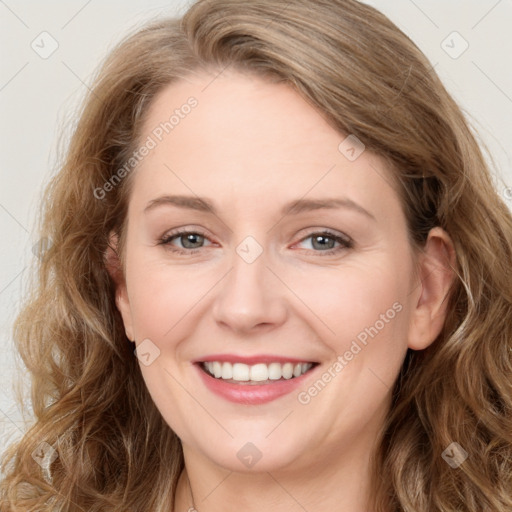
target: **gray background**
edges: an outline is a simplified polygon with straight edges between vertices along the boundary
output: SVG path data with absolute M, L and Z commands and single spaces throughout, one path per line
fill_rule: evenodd
M 183 12 L 188 2 L 176 0 L 168 2 L 130 0 L 102 2 L 96 0 L 50 1 L 45 2 L 0 0 L 0 130 L 0 230 L 2 237 L 0 248 L 0 454 L 8 442 L 20 436 L 24 428 L 22 418 L 15 405 L 13 390 L 14 376 L 18 374 L 12 343 L 12 324 L 27 282 L 29 265 L 37 239 L 33 231 L 36 207 L 41 188 L 54 170 L 59 143 L 65 146 L 69 130 L 62 127 L 71 118 L 90 82 L 90 77 L 102 58 L 128 30 L 154 18 Z M 512 209 L 512 75 L 511 70 L 512 40 L 510 36 L 512 17 L 512 2 L 508 0 L 375 0 L 367 2 L 384 12 L 424 51 L 448 88 L 467 115 L 495 162 L 493 167 L 497 188 Z

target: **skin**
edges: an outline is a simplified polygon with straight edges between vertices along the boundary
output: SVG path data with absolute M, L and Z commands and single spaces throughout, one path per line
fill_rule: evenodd
M 289 86 L 227 70 L 219 76 L 201 72 L 166 87 L 152 102 L 141 140 L 193 95 L 199 103 L 138 165 L 129 204 L 124 273 L 111 272 L 117 283 L 116 302 L 122 315 L 128 338 L 138 345 L 148 338 L 161 354 L 141 370 L 151 396 L 168 424 L 182 439 L 186 468 L 179 481 L 175 511 L 187 511 L 192 505 L 187 477 L 199 512 L 240 510 L 307 511 L 333 510 L 368 511 L 370 458 L 390 403 L 391 390 L 408 348 L 421 351 L 434 341 L 442 328 L 446 313 L 444 299 L 453 278 L 454 252 L 449 236 L 439 227 L 431 231 L 423 252 L 414 251 L 407 236 L 406 221 L 391 175 L 381 159 L 367 151 L 351 162 L 337 148 L 346 136 L 335 130 Z M 282 355 L 320 363 L 298 390 L 264 405 L 240 405 L 228 401 L 206 389 L 192 361 L 213 353 Z M 297 392 L 306 390 L 346 352 L 358 334 L 373 324 L 397 302 L 402 308 L 307 405 L 299 402 Z M 324 209 L 281 215 L 284 204 L 300 198 L 319 199 L 345 197 L 363 207 L 371 217 L 352 208 Z M 170 194 L 209 198 L 218 211 L 216 215 L 166 204 L 143 211 L 153 199 Z M 330 238 L 327 249 L 340 248 L 336 254 L 328 255 L 312 236 L 327 229 L 354 242 L 349 249 Z M 264 251 L 250 265 L 237 253 L 236 247 L 250 234 Z M 189 246 L 185 236 L 160 245 L 161 236 L 181 226 L 207 235 Z M 255 444 L 262 457 L 251 469 L 244 466 L 236 454 L 247 442 Z M 176 254 L 171 248 L 191 251 L 186 247 L 198 247 L 196 253 Z

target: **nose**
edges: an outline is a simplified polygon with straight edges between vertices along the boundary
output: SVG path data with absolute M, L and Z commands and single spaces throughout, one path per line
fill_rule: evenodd
M 232 269 L 220 284 L 220 289 L 213 305 L 213 313 L 215 321 L 224 329 L 228 329 L 239 334 L 248 334 L 265 330 L 272 330 L 285 322 L 288 312 L 286 301 L 286 288 L 276 275 L 267 265 L 267 259 L 264 251 L 255 261 L 249 262 L 234 251 Z

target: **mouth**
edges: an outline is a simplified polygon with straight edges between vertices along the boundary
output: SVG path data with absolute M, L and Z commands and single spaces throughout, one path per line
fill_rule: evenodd
M 221 380 L 226 383 L 248 385 L 266 385 L 275 383 L 279 381 L 290 380 L 298 378 L 304 375 L 319 363 L 312 362 L 294 362 L 290 361 L 284 362 L 274 362 L 266 363 L 262 362 L 250 365 L 238 362 L 216 361 L 204 361 L 198 363 L 203 372 L 212 377 Z
M 311 379 L 310 375 L 314 372 L 319 363 L 305 360 L 293 359 L 277 356 L 265 356 L 241 357 L 233 355 L 218 355 L 208 357 L 207 360 L 194 360 L 194 365 L 197 369 L 200 379 L 206 388 L 215 395 L 233 403 L 255 406 L 271 402 L 286 395 L 294 396 L 299 388 Z

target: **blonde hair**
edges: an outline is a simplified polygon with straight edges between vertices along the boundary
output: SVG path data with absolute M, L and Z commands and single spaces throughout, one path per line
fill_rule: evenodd
M 483 156 L 461 112 L 425 58 L 411 40 L 377 10 L 354 0 L 202 0 L 194 4 L 182 19 L 153 22 L 124 40 L 107 58 L 87 98 L 63 165 L 46 190 L 40 234 L 53 242 L 38 262 L 38 272 L 32 291 L 15 324 L 15 342 L 32 378 L 32 401 L 36 421 L 22 439 L 8 451 L 3 461 L 2 510 L 103 511 L 172 511 L 176 483 L 184 464 L 180 440 L 164 421 L 150 397 L 114 301 L 114 284 L 104 264 L 109 232 L 118 232 L 122 242 L 131 180 L 126 178 L 98 199 L 93 192 L 113 177 L 140 144 L 141 126 L 152 99 L 165 86 L 198 70 L 234 68 L 291 85 L 342 134 L 355 134 L 367 148 L 387 161 L 397 180 L 412 244 L 420 249 L 430 229 L 439 225 L 451 235 L 457 254 L 457 278 L 450 297 L 448 314 L 442 333 L 426 351 L 409 351 L 393 391 L 393 400 L 373 465 L 375 512 L 425 512 L 458 510 L 507 512 L 512 509 L 512 306 L 512 215 L 495 190 Z M 42 441 L 54 447 L 59 456 L 43 472 L 31 455 Z M 441 454 L 454 441 L 468 452 L 468 457 L 457 469 L 449 466 Z

